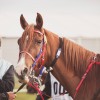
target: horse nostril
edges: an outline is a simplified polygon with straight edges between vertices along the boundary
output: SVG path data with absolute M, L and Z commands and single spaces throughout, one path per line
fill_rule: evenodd
M 26 73 L 27 75 L 28 70 L 26 67 L 22 72 L 21 70 L 21 75 L 23 76 L 21 76 L 24 80 Z
M 28 69 L 26 67 L 23 72 L 26 73 L 28 72 Z

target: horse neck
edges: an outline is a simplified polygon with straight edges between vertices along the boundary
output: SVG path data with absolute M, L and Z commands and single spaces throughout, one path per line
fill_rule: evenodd
M 75 73 L 77 73 L 77 76 L 80 77 L 82 76 L 86 69 L 91 60 L 91 59 L 95 54 L 94 53 L 90 51 L 75 43 L 69 40 L 64 38 L 64 43 L 63 50 L 64 48 L 64 53 L 65 57 L 64 55 L 65 63 L 66 67 L 69 69 L 70 69 Z
M 58 60 L 54 66 L 53 67 L 54 71 L 53 69 L 53 74 L 64 87 L 69 92 L 72 97 L 73 97 L 76 88 L 81 79 L 82 76 L 86 70 L 87 66 L 88 65 L 91 58 L 92 57 L 95 55 L 94 53 L 89 51 L 84 48 L 83 48 L 80 46 L 64 38 L 63 39 L 63 45 L 61 54 Z M 46 58 L 45 63 L 46 66 L 50 65 L 55 57 L 57 49 L 58 49 L 59 45 L 59 37 L 56 35 L 50 32 L 49 33 L 46 29 L 45 33 L 47 34 L 45 34 L 47 38 L 47 48 L 45 58 Z
M 67 83 L 69 90 L 69 91 L 71 94 L 73 96 L 75 92 L 75 90 L 79 83 L 81 79 L 81 78 L 85 72 L 91 60 L 91 59 L 95 54 L 92 52 L 88 50 L 73 42 L 69 40 L 64 38 L 64 41 L 63 52 L 64 50 L 63 54 L 64 55 L 63 58 L 64 56 L 63 60 L 65 62 L 63 62 L 66 68 L 65 67 L 66 71 L 67 74 L 66 75 L 68 82 L 67 80 L 68 84 Z M 69 79 L 71 80 L 68 80 Z
M 61 55 L 61 56 L 58 60 L 53 67 L 53 73 L 52 71 L 53 74 L 57 79 L 64 87 L 67 91 L 68 89 L 68 91 L 72 96 L 73 92 L 69 90 L 73 90 L 74 89 L 69 89 L 69 87 L 71 87 L 74 88 L 71 86 L 70 85 L 71 82 L 69 81 L 70 77 L 69 73 L 68 75 L 64 74 L 66 73 L 65 70 L 66 72 L 65 66 L 66 66 L 65 62 L 67 61 L 64 61 L 64 54 L 63 49 Z M 51 64 L 55 57 L 57 50 L 59 46 L 59 37 L 51 32 L 50 32 L 46 30 L 45 29 L 45 33 L 47 40 L 47 45 L 45 58 L 45 60 L 46 58 L 45 63 L 46 61 L 45 66 L 49 66 Z

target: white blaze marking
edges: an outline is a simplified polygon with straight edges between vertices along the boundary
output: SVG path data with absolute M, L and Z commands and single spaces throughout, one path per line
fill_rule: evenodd
M 25 57 L 23 55 L 18 63 L 16 68 L 15 69 L 19 76 L 20 74 L 21 76 L 21 71 L 23 71 L 26 66 L 25 63 Z

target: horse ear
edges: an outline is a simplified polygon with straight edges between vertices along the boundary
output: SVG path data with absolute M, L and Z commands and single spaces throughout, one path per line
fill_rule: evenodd
M 23 15 L 21 13 L 20 19 L 20 23 L 23 29 L 25 29 L 26 28 L 28 24 L 25 19 Z
M 42 17 L 38 12 L 37 14 L 36 23 L 36 27 L 39 29 L 41 29 L 43 25 L 43 21 Z

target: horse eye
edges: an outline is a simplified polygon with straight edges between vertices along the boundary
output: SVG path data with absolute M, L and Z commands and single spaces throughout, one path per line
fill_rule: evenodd
M 40 40 L 36 42 L 38 43 L 39 44 L 43 41 Z
M 36 42 L 35 40 L 36 44 L 41 44 L 43 42 L 40 40 L 36 40 Z

